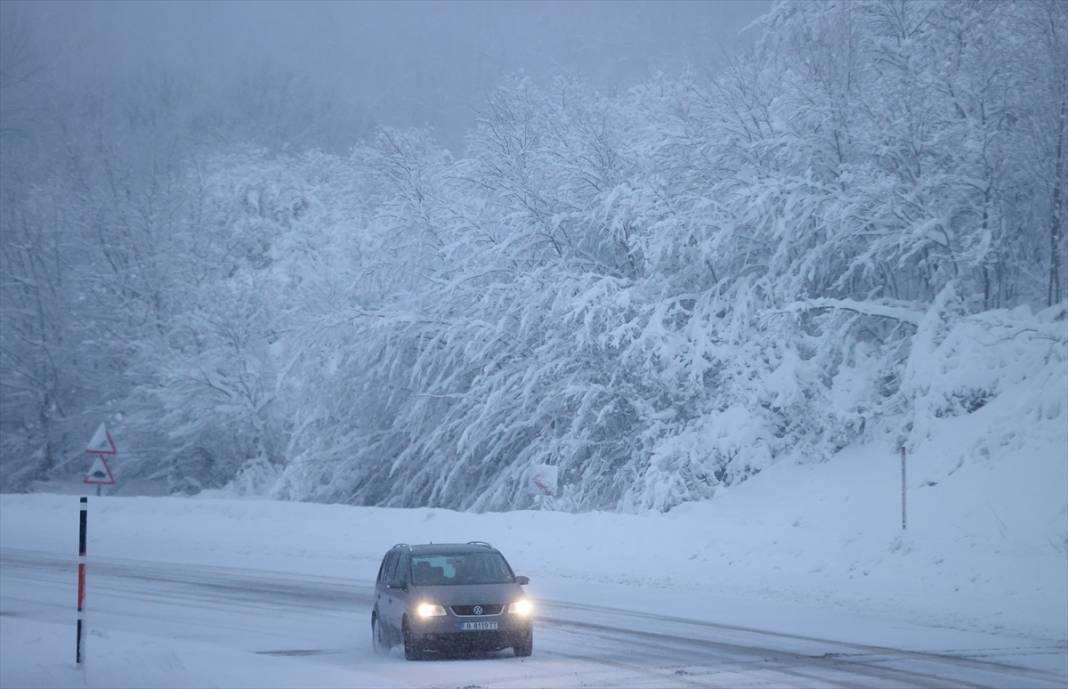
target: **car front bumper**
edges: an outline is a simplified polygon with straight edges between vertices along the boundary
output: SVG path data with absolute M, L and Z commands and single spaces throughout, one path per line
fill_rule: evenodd
M 410 632 L 414 641 L 425 648 L 432 649 L 500 649 L 520 645 L 528 638 L 532 630 L 532 620 L 528 618 L 520 618 L 506 614 L 494 616 L 463 617 L 450 614 L 446 616 L 426 619 L 417 619 L 411 623 Z M 464 629 L 465 623 L 494 623 L 498 624 L 496 629 Z

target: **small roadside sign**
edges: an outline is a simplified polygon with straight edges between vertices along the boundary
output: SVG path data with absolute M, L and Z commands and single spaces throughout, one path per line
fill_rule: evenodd
M 558 485 L 558 466 L 541 464 L 531 467 L 528 480 L 528 489 L 531 495 L 539 496 L 552 497 L 557 493 Z
M 98 455 L 94 461 L 89 471 L 83 479 L 83 483 L 87 484 L 104 485 L 114 485 L 115 481 L 114 477 L 106 460 L 103 455 Z
M 116 482 L 105 457 L 117 455 L 117 448 L 111 435 L 105 423 L 101 423 L 91 439 L 86 449 L 86 453 L 96 455 L 95 460 L 84 478 L 83 483 L 97 486 L 97 495 L 100 495 L 102 485 L 115 485 Z
M 112 437 L 105 423 L 101 423 L 89 443 L 86 449 L 87 453 L 100 455 L 100 456 L 117 454 L 117 449 Z

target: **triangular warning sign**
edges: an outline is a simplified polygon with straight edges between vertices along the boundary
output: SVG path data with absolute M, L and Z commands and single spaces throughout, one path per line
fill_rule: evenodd
M 83 480 L 83 483 L 88 484 L 115 485 L 115 480 L 104 456 L 100 453 L 94 461 L 93 464 Z
M 101 423 L 86 448 L 86 452 L 101 455 L 113 455 L 117 454 L 117 449 L 109 431 L 108 430 L 105 423 Z

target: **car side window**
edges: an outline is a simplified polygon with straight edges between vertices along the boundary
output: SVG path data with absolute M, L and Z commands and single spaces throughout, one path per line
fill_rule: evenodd
M 389 579 L 389 586 L 396 588 L 403 587 L 407 582 L 408 557 L 405 553 L 400 553 L 396 560 Z
M 388 576 L 395 561 L 396 557 L 396 551 L 391 551 L 386 554 L 383 560 L 378 573 L 377 580 L 378 583 L 384 583 L 388 580 Z

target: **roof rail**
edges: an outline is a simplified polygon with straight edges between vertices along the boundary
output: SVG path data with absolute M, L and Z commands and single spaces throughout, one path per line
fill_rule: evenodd
M 397 543 L 392 547 L 393 549 L 400 548 L 405 548 L 411 550 L 411 546 L 409 544 L 405 543 Z
M 491 548 L 494 547 L 490 543 L 483 541 L 474 540 L 472 541 L 468 541 L 467 544 L 472 545 L 479 545 Z

